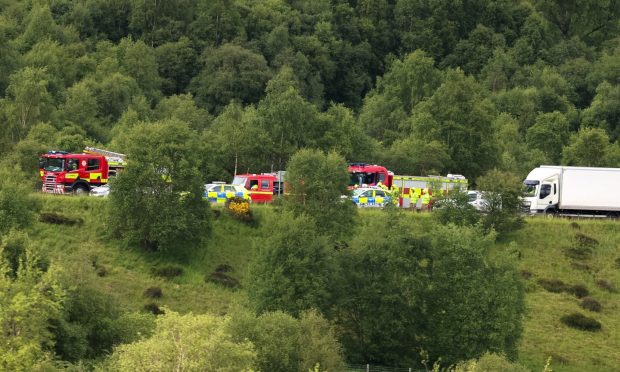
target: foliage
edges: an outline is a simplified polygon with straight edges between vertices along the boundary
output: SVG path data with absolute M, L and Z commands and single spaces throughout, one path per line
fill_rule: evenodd
M 448 370 L 452 372 L 472 372 L 497 371 L 526 372 L 530 370 L 518 363 L 509 360 L 504 356 L 490 353 L 486 353 L 476 360 L 471 360 L 459 363 L 453 368 Z
M 520 214 L 521 202 L 524 192 L 521 179 L 512 173 L 496 170 L 491 170 L 478 180 L 479 189 L 485 191 L 485 197 L 486 201 L 484 211 L 485 215 L 482 220 L 485 230 L 493 229 L 501 235 L 505 234 L 518 228 L 523 225 L 523 219 Z
M 367 223 L 351 244 L 351 248 L 343 250 L 340 257 L 342 266 L 338 307 L 335 314 L 336 321 L 343 330 L 343 343 L 351 360 L 371 362 L 386 365 L 405 365 L 418 362 L 413 357 L 411 350 L 428 350 L 430 362 L 441 358 L 442 362 L 451 363 L 459 360 L 478 357 L 487 350 L 506 353 L 515 358 L 517 342 L 521 334 L 521 318 L 524 310 L 523 289 L 511 258 L 492 262 L 487 256 L 494 237 L 485 236 L 476 228 L 438 227 L 430 230 L 428 234 L 420 234 L 422 227 L 414 227 L 395 216 Z
M 600 322 L 595 319 L 586 316 L 580 313 L 573 313 L 561 317 L 560 319 L 562 323 L 563 323 L 570 327 L 582 330 L 587 331 L 595 332 L 600 330 L 602 326 Z
M 288 314 L 280 311 L 268 312 L 258 316 L 253 315 L 246 311 L 239 311 L 233 315 L 233 320 L 230 324 L 231 330 L 237 340 L 249 340 L 254 344 L 257 355 L 257 366 L 259 370 L 280 371 L 293 371 L 306 372 L 314 367 L 318 362 L 320 371 L 335 371 L 342 370 L 344 363 L 342 352 L 335 333 L 335 329 L 317 310 L 309 310 L 301 313 L 299 319 L 294 318 Z
M 355 206 L 351 203 L 343 203 L 341 196 L 348 193 L 347 187 L 349 179 L 346 162 L 342 157 L 333 152 L 325 154 L 318 150 L 308 150 L 298 151 L 289 162 L 285 179 L 288 186 L 288 194 L 285 203 L 285 208 L 292 211 L 296 215 L 305 214 L 313 219 L 319 232 L 335 238 L 346 236 L 351 234 L 356 212 Z
M 20 182 L 21 172 L 14 168 L 3 168 L 0 168 L 0 236 L 8 233 L 11 229 L 20 228 L 30 225 L 33 221 L 36 213 L 41 207 L 37 200 L 30 195 L 30 190 L 26 184 Z
M 473 206 L 469 204 L 469 198 L 467 193 L 463 191 L 457 190 L 436 201 L 432 216 L 437 219 L 442 224 L 454 224 L 458 226 L 473 226 L 481 219 L 478 211 Z
M 210 315 L 197 315 L 189 314 L 183 315 L 167 310 L 164 315 L 157 318 L 155 331 L 151 337 L 115 348 L 114 352 L 110 357 L 109 367 L 118 370 L 150 371 L 155 370 L 202 370 L 247 371 L 252 370 L 256 359 L 256 353 L 252 344 L 248 340 L 236 341 L 228 330 L 229 318 L 220 318 Z
M 249 200 L 244 199 L 241 197 L 234 197 L 227 200 L 225 204 L 226 211 L 234 218 L 246 222 L 252 222 L 254 221 L 252 212 L 250 208 L 250 204 Z
M 46 272 L 39 267 L 39 255 L 30 243 L 21 256 L 17 272 L 12 276 L 2 251 L 0 255 L 0 301 L 3 305 L 0 311 L 0 327 L 3 337 L 3 341 L 0 345 L 0 369 L 21 371 L 46 368 L 53 358 L 54 337 L 50 329 L 53 322 L 61 317 L 65 293 L 58 280 L 59 267 L 53 264 Z
M 316 231 L 316 225 L 313 220 L 305 215 L 294 216 L 289 212 L 283 212 L 276 220 L 267 222 L 270 226 L 267 237 L 260 242 L 257 256 L 252 266 L 248 288 L 248 293 L 253 305 L 259 313 L 272 310 L 281 310 L 296 316 L 306 309 L 316 308 L 324 312 L 328 312 L 332 301 L 332 293 L 330 289 L 334 274 L 334 265 L 327 239 Z
M 208 203 L 202 199 L 203 187 L 198 170 L 199 163 L 195 154 L 198 150 L 198 144 L 192 130 L 184 123 L 176 121 L 165 121 L 149 124 L 138 124 L 128 135 L 127 153 L 131 160 L 127 167 L 113 183 L 109 206 L 109 222 L 115 231 L 130 242 L 154 250 L 180 249 L 199 246 L 202 239 L 209 231 L 210 213 Z

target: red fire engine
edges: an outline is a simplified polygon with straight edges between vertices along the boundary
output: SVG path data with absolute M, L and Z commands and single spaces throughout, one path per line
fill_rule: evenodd
M 273 201 L 274 194 L 279 194 L 280 188 L 282 184 L 281 181 L 276 174 L 270 173 L 264 173 L 260 174 L 239 174 L 234 177 L 232 184 L 245 187 L 249 193 L 253 203 L 268 203 Z
M 380 182 L 388 188 L 392 186 L 394 173 L 379 165 L 372 165 L 364 163 L 350 163 L 348 167 L 348 171 L 350 175 L 349 189 L 352 189 L 356 187 L 369 186 L 376 186 Z
M 92 187 L 102 185 L 108 183 L 109 178 L 115 176 L 119 170 L 123 168 L 125 155 L 95 148 L 87 147 L 83 153 L 79 154 L 74 154 L 61 151 L 52 151 L 41 155 L 39 161 L 40 175 L 43 182 L 42 191 L 48 193 L 65 193 L 72 192 L 76 194 L 86 194 Z

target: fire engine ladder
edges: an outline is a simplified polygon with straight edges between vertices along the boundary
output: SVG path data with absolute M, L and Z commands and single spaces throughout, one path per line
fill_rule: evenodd
M 122 166 L 124 165 L 124 161 L 126 156 L 125 154 L 118 153 L 106 150 L 96 148 L 92 147 L 85 147 L 84 153 L 92 154 L 101 155 L 105 156 L 111 164 L 111 165 Z

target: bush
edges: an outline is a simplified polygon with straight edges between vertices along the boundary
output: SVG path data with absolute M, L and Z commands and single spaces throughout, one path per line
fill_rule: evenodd
M 171 279 L 181 275 L 184 273 L 184 269 L 178 266 L 174 266 L 170 265 L 172 266 L 166 266 L 159 268 L 157 268 L 153 269 L 153 274 L 156 276 L 161 277 L 167 279 Z
M 45 213 L 41 213 L 39 217 L 40 221 L 45 223 L 61 225 L 66 225 L 71 226 L 78 225 L 78 226 L 83 224 L 83 219 L 79 218 L 69 217 L 57 213 L 51 212 L 47 212 Z
M 156 303 L 148 303 L 143 306 L 144 310 L 154 315 L 161 315 L 165 314 L 165 310 L 164 312 Z
M 561 280 L 555 279 L 549 279 L 541 278 L 536 281 L 544 288 L 544 289 L 550 292 L 557 293 L 559 293 L 567 290 L 568 286 L 563 282 Z
M 578 233 L 576 234 L 575 235 L 575 239 L 579 247 L 583 247 L 591 249 L 595 247 L 599 244 L 598 240 L 595 239 L 582 233 Z
M 454 192 L 449 195 L 449 197 L 438 200 L 434 209 L 433 217 L 437 219 L 442 224 L 446 225 L 451 223 L 460 226 L 471 226 L 476 224 L 480 219 L 480 215 L 476 209 L 471 205 L 469 203 L 469 199 L 467 193 L 463 192 Z
M 533 273 L 528 270 L 521 270 L 520 273 L 522 278 L 527 280 L 531 279 L 534 275 Z
M 251 223 L 255 222 L 249 201 L 244 199 L 240 197 L 234 197 L 227 200 L 225 204 L 225 209 L 232 217 L 236 219 L 247 223 Z
M 483 225 L 486 230 L 495 229 L 501 236 L 521 227 L 524 221 L 521 215 L 521 199 L 524 195 L 524 192 L 521 178 L 509 172 L 505 172 L 497 170 L 493 170 L 478 179 L 478 185 L 480 189 L 485 191 L 485 198 L 487 201 L 484 212 L 485 214 L 482 220 Z
M 609 281 L 604 279 L 600 279 L 596 281 L 596 285 L 600 288 L 606 290 L 610 292 L 615 292 L 616 290 L 615 286 Z
M 602 305 L 595 299 L 591 297 L 584 297 L 579 305 L 583 308 L 590 311 L 596 312 L 600 312 L 602 309 Z
M 41 205 L 38 199 L 31 197 L 31 191 L 25 185 L 17 182 L 26 178 L 15 170 L 4 169 L 0 169 L 0 236 L 4 235 L 12 229 L 18 229 L 30 225 L 33 221 L 36 214 L 40 209 Z
M 588 247 L 578 246 L 580 247 L 576 247 L 566 248 L 564 251 L 565 255 L 569 258 L 571 258 L 577 260 L 586 260 L 591 258 L 592 254 L 592 249 Z
M 154 298 L 161 298 L 163 294 L 162 291 L 163 290 L 159 287 L 149 287 L 144 291 L 144 295 L 145 297 Z
M 238 280 L 227 275 L 223 272 L 216 271 L 212 273 L 205 278 L 205 281 L 214 283 L 222 285 L 229 288 L 240 288 L 241 286 Z
M 567 292 L 574 294 L 577 298 L 581 298 L 585 297 L 589 295 L 589 290 L 582 284 L 577 284 L 567 288 Z
M 561 322 L 568 326 L 572 328 L 588 331 L 594 332 L 600 330 L 602 326 L 601 323 L 594 319 L 586 316 L 580 313 L 574 313 L 560 317 Z

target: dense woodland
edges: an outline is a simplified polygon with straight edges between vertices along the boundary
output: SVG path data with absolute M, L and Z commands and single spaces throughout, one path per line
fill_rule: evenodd
M 5 159 L 9 153 L 29 173 L 37 152 L 50 149 L 81 150 L 84 144 L 99 144 L 113 150 L 126 151 L 124 134 L 137 123 L 170 120 L 186 122 L 201 137 L 205 180 L 230 179 L 237 159 L 239 170 L 255 172 L 284 169 L 291 154 L 300 148 L 334 149 L 350 161 L 382 162 L 398 174 L 462 173 L 472 180 L 494 167 L 522 175 L 540 163 L 600 166 L 620 166 L 620 149 L 618 144 L 620 80 L 619 5 L 616 1 L 568 1 L 464 0 L 429 2 L 413 0 L 343 1 L 144 0 L 0 1 L 0 152 Z
M 343 370 L 345 363 L 372 363 L 392 366 L 443 367 L 478 358 L 500 369 L 523 370 L 515 363 L 525 307 L 523 284 L 516 269 L 514 249 L 490 256 L 497 237 L 504 238 L 524 223 L 512 213 L 518 207 L 520 179 L 540 163 L 620 167 L 620 3 L 612 0 L 441 0 L 289 0 L 0 0 L 0 305 L 0 369 L 17 370 L 251 370 L 276 371 Z M 97 222 L 85 218 L 89 245 L 142 253 L 144 258 L 187 263 L 214 247 L 214 221 L 231 230 L 235 223 L 259 226 L 242 297 L 223 312 L 176 313 L 174 309 L 150 309 L 160 317 L 115 305 L 99 285 L 101 268 L 88 253 L 73 262 L 59 262 L 40 242 L 55 246 L 60 238 L 43 223 L 81 224 L 70 217 L 78 211 L 97 215 Z M 351 205 L 339 201 L 348 183 L 346 161 L 380 162 L 398 174 L 461 174 L 496 196 L 494 212 L 481 217 L 463 203 L 416 222 L 391 208 L 367 221 Z M 128 154 L 129 165 L 114 183 L 110 200 L 67 199 L 73 209 L 30 192 L 37 188 L 37 155 L 52 149 L 80 152 L 88 144 Z M 230 180 L 235 172 L 259 172 L 288 169 L 292 196 L 255 218 L 250 212 L 240 221 L 223 210 L 212 211 L 201 193 L 205 181 Z M 458 369 L 475 372 L 475 364 Z

